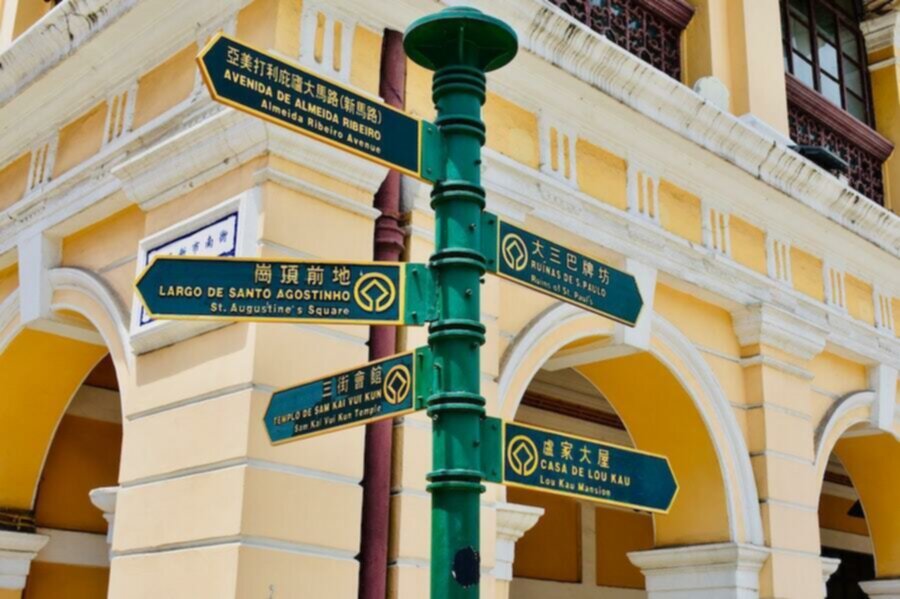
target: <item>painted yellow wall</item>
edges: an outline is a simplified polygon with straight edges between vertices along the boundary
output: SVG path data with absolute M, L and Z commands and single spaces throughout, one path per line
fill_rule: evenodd
M 106 353 L 105 348 L 37 331 L 25 329 L 15 338 L 0 356 L 0 380 L 4 381 L 3 400 L 0 404 L 0 462 L 5 466 L 0 471 L 0 505 L 16 508 L 30 509 L 43 462 L 57 424 L 67 404 L 85 376 Z
M 732 245 L 732 256 L 735 261 L 763 275 L 767 274 L 767 268 L 765 234 L 762 230 L 739 218 L 732 215 L 729 220 L 729 227 Z
M 24 195 L 28 178 L 28 172 L 31 160 L 31 154 L 27 153 L 22 155 L 9 164 L 0 171 L 0 210 L 5 209 L 17 201 Z
M 266 50 L 275 49 L 289 57 L 299 56 L 300 44 L 300 21 L 303 3 L 299 0 L 254 0 L 238 13 L 237 30 L 237 37 L 249 44 Z
M 880 578 L 900 577 L 900 481 L 896 468 L 900 461 L 900 441 L 888 434 L 869 435 L 871 436 L 843 438 L 836 445 L 834 451 L 849 474 L 862 502 L 875 554 L 876 575 Z
M 362 26 L 356 26 L 354 34 L 353 48 L 350 80 L 352 84 L 378 97 L 379 86 L 382 42 L 382 36 Z
M 577 582 L 581 580 L 581 532 L 580 503 L 570 498 L 514 488 L 508 488 L 506 497 L 509 502 L 541 507 L 546 511 L 536 525 L 526 533 L 516 544 L 516 558 L 513 564 L 514 577 L 532 578 L 565 582 Z
M 866 366 L 846 359 L 829 352 L 823 352 L 810 361 L 809 368 L 814 375 L 812 385 L 837 395 L 843 395 L 855 391 L 863 390 L 868 388 L 868 383 Z
M 895 142 L 900 138 L 900 67 L 894 62 L 870 72 L 870 77 L 877 130 L 889 139 Z M 900 215 L 900 155 L 894 151 L 885 164 L 884 176 L 885 194 L 885 206 Z M 890 58 L 892 48 L 885 48 L 880 57 L 873 54 L 869 54 L 869 65 L 874 64 L 886 59 Z
M 496 94 L 488 93 L 483 112 L 483 116 L 487 129 L 487 146 L 528 166 L 536 169 L 539 165 L 538 124 L 536 115 Z
M 665 180 L 661 180 L 659 186 L 659 197 L 660 219 L 663 228 L 689 241 L 696 243 L 702 243 L 702 228 L 701 203 L 698 197 Z
M 107 107 L 106 102 L 102 102 L 91 109 L 72 122 L 63 127 L 60 131 L 56 157 L 54 167 L 53 178 L 57 177 L 79 163 L 94 155 L 102 146 Z
M 842 497 L 824 494 L 820 497 L 819 510 L 819 521 L 822 528 L 866 536 L 869 534 L 865 519 L 849 516 L 848 512 L 856 502 Z
M 435 111 L 431 97 L 431 93 L 433 73 L 407 59 L 406 98 L 406 111 L 418 117 L 433 120 L 435 115 Z
M 107 486 L 115 486 L 118 482 L 119 457 L 121 453 L 122 429 L 118 424 L 67 415 L 62 420 L 55 436 L 42 473 L 36 504 L 36 520 L 38 526 L 98 533 L 106 533 L 107 525 L 100 511 L 90 501 L 88 494 L 91 489 Z
M 194 86 L 196 71 L 195 58 L 198 52 L 197 44 L 191 44 L 174 55 L 138 79 L 138 85 L 133 122 L 133 127 L 137 129 L 188 97 Z
M 579 138 L 576 142 L 576 170 L 578 186 L 583 191 L 589 195 L 623 210 L 627 209 L 627 165 L 625 160 L 583 139 Z
M 795 247 L 791 247 L 791 271 L 794 288 L 804 294 L 818 301 L 824 301 L 823 265 L 822 260 Z
M 683 51 L 683 80 L 690 87 L 701 77 L 714 76 L 719 78 L 731 91 L 734 87 L 732 70 L 734 67 L 729 40 L 732 27 L 736 20 L 735 12 L 739 7 L 727 0 L 691 0 L 696 11 L 685 32 Z
M 740 354 L 740 349 L 733 329 L 732 318 L 728 311 L 701 300 L 692 295 L 658 283 L 654 300 L 654 309 L 696 343 L 702 346 L 737 358 Z
M 89 567 L 43 562 L 32 562 L 25 593 L 25 599 L 105 599 L 107 595 L 107 590 L 109 578 L 109 569 L 105 568 Z
M 645 589 L 645 578 L 638 568 L 631 563 L 627 556 L 627 552 L 653 549 L 653 522 L 649 515 L 637 512 L 630 512 L 599 507 L 595 511 L 596 551 L 596 581 L 598 586 L 622 588 Z
M 848 313 L 855 318 L 874 326 L 874 303 L 873 290 L 871 285 L 849 274 L 845 275 L 845 284 L 847 307 Z
M 13 39 L 24 33 L 27 29 L 51 10 L 55 6 L 51 3 L 34 0 L 10 0 L 18 3 L 15 9 L 15 19 L 13 29 Z
M 16 263 L 0 271 L 0 302 L 1 302 L 18 287 L 18 264 Z
M 23 595 L 23 590 L 5 589 L 0 589 L 0 599 L 21 599 Z
M 636 448 L 668 456 L 680 488 L 669 515 L 654 515 L 656 546 L 666 546 L 727 541 L 730 537 L 724 484 L 716 453 L 705 425 L 691 398 L 670 371 L 650 354 L 643 353 L 583 366 L 577 368 L 609 401 L 624 422 Z

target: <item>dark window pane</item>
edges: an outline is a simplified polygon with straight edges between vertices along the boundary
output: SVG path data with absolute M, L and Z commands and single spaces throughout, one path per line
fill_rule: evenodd
M 808 0 L 789 0 L 789 6 L 797 10 L 801 14 L 807 15 L 808 5 Z
M 841 88 L 838 82 L 827 75 L 822 74 L 820 84 L 821 82 L 821 93 L 831 102 L 838 106 L 842 106 L 841 97 Z
M 848 92 L 847 95 L 847 111 L 851 113 L 855 117 L 861 121 L 866 122 L 867 120 L 867 113 L 865 104 L 863 100 Z
M 844 77 L 844 83 L 846 88 L 854 92 L 859 96 L 864 96 L 863 79 L 863 75 L 858 65 L 845 58 L 843 61 Z
M 794 18 L 792 16 L 791 21 L 791 25 L 792 47 L 810 60 L 812 56 L 811 51 L 811 43 L 809 29 L 803 24 Z
M 793 73 L 801 82 L 811 88 L 815 87 L 814 83 L 812 66 L 805 59 L 795 52 L 793 55 L 793 64 L 794 68 Z
M 818 38 L 818 55 L 820 68 L 837 78 L 839 74 L 838 67 L 838 56 L 836 47 L 824 39 Z
M 837 28 L 837 23 L 834 13 L 825 6 L 824 3 L 817 3 L 815 6 L 816 28 L 818 34 L 823 35 L 833 42 L 836 40 Z
M 855 0 L 836 0 L 837 6 L 846 14 L 854 18 L 856 17 L 855 5 Z
M 859 50 L 858 39 L 855 33 L 850 29 L 842 25 L 840 28 L 840 39 L 841 51 L 847 56 L 857 62 L 860 62 L 859 55 Z

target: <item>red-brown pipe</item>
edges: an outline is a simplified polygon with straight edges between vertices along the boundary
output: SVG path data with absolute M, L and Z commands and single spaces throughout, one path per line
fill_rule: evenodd
M 390 491 L 392 467 L 392 448 L 393 420 L 389 419 L 367 425 L 365 436 L 362 519 L 360 541 L 359 599 L 386 599 L 389 532 L 390 528 Z M 400 261 L 405 247 L 403 230 L 400 225 L 400 204 L 401 174 L 391 169 L 375 196 L 374 207 L 380 211 L 374 226 L 374 261 Z M 403 109 L 405 96 L 406 60 L 402 45 L 402 33 L 385 29 L 382 48 L 379 92 L 388 104 Z M 383 358 L 397 352 L 397 328 L 389 326 L 371 326 L 369 340 L 369 359 Z

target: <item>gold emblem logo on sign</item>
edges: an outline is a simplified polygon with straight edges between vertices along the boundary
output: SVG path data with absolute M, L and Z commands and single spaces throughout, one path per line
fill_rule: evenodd
M 538 466 L 539 461 L 538 454 L 538 450 L 534 442 L 528 436 L 520 435 L 513 438 L 509 444 L 507 450 L 507 460 L 514 473 L 520 476 L 529 476 L 534 473 Z
M 517 234 L 511 233 L 504 236 L 501 246 L 501 252 L 503 259 L 508 266 L 516 271 L 521 271 L 527 266 L 528 260 L 528 252 L 527 247 L 523 239 Z
M 393 305 L 397 295 L 396 287 L 389 277 L 380 273 L 369 273 L 359 278 L 354 287 L 354 299 L 358 306 L 367 312 L 382 312 L 388 309 Z
M 405 365 L 399 364 L 390 369 L 384 380 L 382 389 L 384 397 L 389 404 L 396 405 L 404 401 L 410 391 L 412 378 L 409 370 Z

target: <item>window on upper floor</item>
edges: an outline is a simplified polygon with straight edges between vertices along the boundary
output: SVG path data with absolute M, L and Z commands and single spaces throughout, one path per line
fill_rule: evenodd
M 781 0 L 784 65 L 786 72 L 789 126 L 791 138 L 799 145 L 824 147 L 847 163 L 846 177 L 850 186 L 879 204 L 884 204 L 883 165 L 893 149 L 892 143 L 876 132 L 864 37 L 860 25 L 864 13 L 861 0 Z
M 843 109 L 870 127 L 873 123 L 864 38 L 859 25 L 863 11 L 857 0 L 782 0 L 782 17 L 785 69 L 802 83 L 818 92 L 833 104 Z
M 681 35 L 694 13 L 693 7 L 683 0 L 548 0 L 553 4 L 604 37 L 677 80 L 681 80 Z

